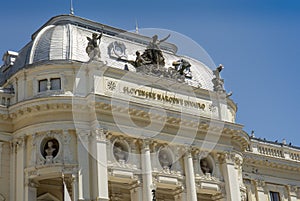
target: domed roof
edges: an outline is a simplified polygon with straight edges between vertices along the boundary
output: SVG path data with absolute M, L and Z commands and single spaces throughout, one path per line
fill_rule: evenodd
M 124 62 L 118 61 L 117 58 L 120 55 L 116 55 L 116 45 L 120 45 L 119 49 L 121 56 L 128 60 L 135 60 L 135 55 L 136 51 L 144 51 L 151 38 L 144 36 L 129 32 L 74 16 L 70 15 L 61 15 L 51 19 L 36 32 L 32 36 L 32 41 L 21 50 L 14 66 L 6 72 L 2 74 L 0 82 L 3 83 L 7 78 L 20 69 L 37 63 L 56 61 L 76 61 L 85 63 L 89 61 L 90 58 L 86 52 L 86 48 L 88 43 L 87 37 L 91 37 L 93 33 L 99 34 L 103 31 L 103 36 L 100 43 L 101 59 L 109 66 L 124 69 Z M 166 67 L 172 66 L 172 62 L 182 59 L 187 60 L 191 65 L 192 79 L 189 80 L 189 84 L 196 85 L 208 90 L 213 90 L 213 83 L 212 85 L 213 74 L 211 70 L 201 62 L 191 58 L 176 55 L 177 49 L 176 45 L 165 42 L 164 41 L 160 46 L 163 52 L 166 62 Z M 135 71 L 135 67 L 129 67 L 131 71 Z

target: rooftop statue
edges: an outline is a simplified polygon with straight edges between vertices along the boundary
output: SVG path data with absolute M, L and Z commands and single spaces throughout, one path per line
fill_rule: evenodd
M 183 59 L 179 59 L 181 60 L 174 61 L 172 64 L 175 68 L 175 69 L 178 73 L 186 78 L 187 78 L 191 79 L 192 77 L 190 67 L 191 69 L 191 65 L 187 60 Z
M 138 67 L 149 64 L 151 64 L 151 61 L 146 61 L 141 55 L 139 51 L 136 51 L 136 58 L 133 62 L 133 60 L 126 60 L 119 58 L 119 60 L 127 61 L 128 62 L 132 65 L 137 68 Z
M 87 37 L 88 42 L 89 40 L 87 47 L 86 46 L 86 51 L 87 53 L 90 58 L 90 60 L 100 60 L 100 49 L 99 47 L 101 38 L 103 34 L 102 32 L 98 37 L 98 34 L 94 33 L 93 32 L 92 37 L 93 38 Z M 98 42 L 99 39 L 99 44 Z
M 216 70 L 213 70 L 213 73 L 215 76 L 216 77 L 212 79 L 212 81 L 214 85 L 214 91 L 218 92 L 223 93 L 225 92 L 224 87 L 224 79 L 221 79 L 220 74 L 220 73 L 224 67 L 222 66 L 224 65 L 220 64 L 219 67 L 216 68 Z
M 170 33 L 168 36 L 160 40 L 158 40 L 158 36 L 156 35 L 155 34 L 152 38 L 152 42 L 151 40 L 147 47 L 147 49 L 154 49 L 158 50 L 160 49 L 159 47 L 160 43 L 161 43 L 167 40 L 170 36 Z
M 120 56 L 117 59 L 117 61 L 122 61 L 130 64 L 136 68 L 136 72 L 140 72 L 145 74 L 164 77 L 174 79 L 180 82 L 185 82 L 185 79 L 192 79 L 191 65 L 188 61 L 184 59 L 180 59 L 172 63 L 172 66 L 165 68 L 165 59 L 159 45 L 170 37 L 170 33 L 168 36 L 158 41 L 158 36 L 156 35 L 153 36 L 152 39 L 147 46 L 145 50 L 142 55 L 139 51 L 136 51 L 136 56 L 135 60 L 129 60 Z M 109 50 L 110 52 L 112 47 L 113 48 L 112 44 Z
M 162 66 L 166 65 L 165 64 L 164 58 L 161 50 L 160 49 L 159 45 L 163 42 L 167 40 L 170 36 L 170 33 L 168 36 L 160 40 L 158 40 L 158 36 L 156 35 L 155 34 L 152 38 L 152 41 L 150 41 L 144 53 L 141 55 L 145 61 L 149 62 L 152 64 L 156 64 Z

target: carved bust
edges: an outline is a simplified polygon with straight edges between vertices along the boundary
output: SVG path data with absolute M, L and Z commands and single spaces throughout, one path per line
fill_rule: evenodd
M 53 142 L 51 140 L 47 142 L 47 144 L 48 148 L 46 149 L 45 150 L 45 151 L 47 155 L 45 156 L 53 156 L 53 152 L 56 150 L 53 146 Z
M 44 145 L 43 150 L 43 156 L 46 158 L 53 158 L 57 155 L 59 148 L 59 144 L 57 140 L 55 139 L 48 139 Z
M 114 145 L 113 149 L 113 153 L 115 158 L 118 162 L 126 162 L 128 158 L 128 150 L 125 144 L 124 143 L 116 142 Z
M 212 169 L 209 164 L 207 159 L 205 159 L 207 158 L 203 159 L 200 161 L 200 165 L 201 169 L 204 174 L 210 173 L 211 174 L 212 173 Z
M 159 161 L 161 165 L 163 168 L 164 169 L 170 169 L 172 165 L 172 162 L 171 153 L 169 153 L 169 150 L 163 149 L 161 150 L 160 150 L 159 154 L 158 158 L 159 156 Z

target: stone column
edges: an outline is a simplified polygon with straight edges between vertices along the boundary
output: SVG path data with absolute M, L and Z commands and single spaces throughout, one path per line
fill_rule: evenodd
M 287 187 L 286 185 L 289 197 L 289 201 L 298 201 L 298 197 L 297 199 L 298 195 L 297 197 L 298 190 L 297 186 L 295 186 L 287 185 Z
M 75 174 L 73 174 L 72 177 L 72 195 L 73 201 L 78 201 L 78 176 Z
M 103 129 L 97 129 L 92 133 L 95 135 L 96 139 L 96 164 L 97 184 L 97 201 L 105 201 L 109 200 L 108 185 L 108 180 L 107 161 L 107 153 L 106 146 L 107 142 L 106 137 L 107 131 Z
M 266 194 L 265 186 L 265 182 L 261 180 L 256 180 L 255 183 L 256 181 L 257 195 L 257 201 L 264 201 L 269 199 L 269 197 L 267 193 Z
M 150 142 L 148 141 L 143 141 L 141 153 L 142 174 L 143 184 L 143 201 L 152 201 L 152 192 L 151 192 L 153 187 L 152 180 L 152 170 L 151 161 L 150 148 L 149 146 Z
M 2 148 L 4 143 L 2 142 L 0 142 L 0 178 L 2 175 Z
M 135 187 L 130 190 L 131 197 L 131 201 L 142 201 L 143 199 L 143 190 L 141 186 L 139 185 Z
M 242 163 L 242 158 L 239 154 L 235 153 L 224 153 L 220 155 L 222 163 L 222 170 L 225 183 L 225 186 L 227 201 L 241 201 L 240 183 L 239 178 L 239 168 Z
M 25 187 L 24 178 L 24 153 L 25 145 L 24 138 L 20 138 L 15 141 L 17 147 L 16 160 L 16 199 L 18 201 L 23 201 L 24 199 L 24 185 Z
M 90 200 L 90 186 L 89 163 L 88 140 L 90 133 L 89 131 L 81 131 L 77 132 L 77 146 L 79 170 L 78 175 L 78 199 L 83 201 L 86 200 Z
M 10 163 L 10 200 L 15 201 L 15 184 L 16 168 L 15 170 L 16 164 L 16 144 L 15 142 L 11 142 L 10 145 L 11 147 L 10 160 L 11 158 Z
M 25 186 L 25 201 L 36 201 L 37 197 L 37 189 L 35 183 L 34 183 L 29 179 L 28 178 Z
M 218 159 L 218 154 L 213 154 L 213 157 L 215 161 L 215 168 L 213 177 L 214 175 L 215 177 L 221 179 L 219 180 L 223 180 L 223 177 L 221 173 L 221 167 L 220 163 Z
M 185 173 L 185 179 L 186 183 L 187 199 L 189 201 L 197 201 L 197 195 L 195 181 L 195 177 L 193 164 L 193 160 L 192 156 L 191 151 L 190 149 L 187 149 L 184 157 Z
M 249 179 L 245 179 L 244 181 L 246 188 L 246 193 L 248 200 L 249 201 L 254 201 L 258 200 L 256 198 L 256 190 L 254 189 L 255 187 L 252 180 Z

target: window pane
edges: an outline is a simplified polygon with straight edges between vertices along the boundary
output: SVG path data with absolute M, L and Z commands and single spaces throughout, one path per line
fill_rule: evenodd
M 51 90 L 60 90 L 61 88 L 61 82 L 60 78 L 53 78 L 50 80 L 51 84 Z
M 279 193 L 278 192 L 274 192 L 270 191 L 270 195 L 271 201 L 280 201 Z
M 43 79 L 45 80 L 40 80 L 39 83 L 39 92 L 47 91 L 47 79 Z

